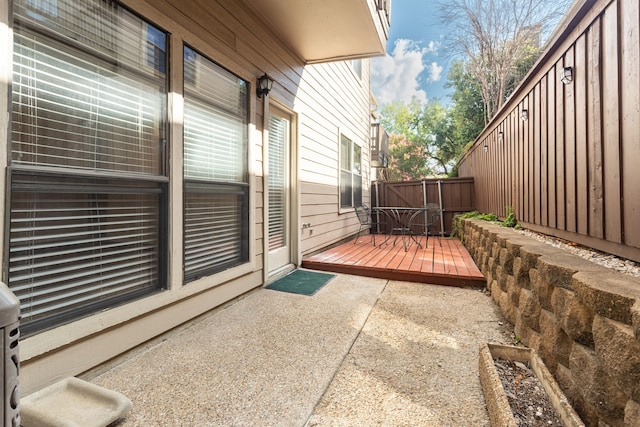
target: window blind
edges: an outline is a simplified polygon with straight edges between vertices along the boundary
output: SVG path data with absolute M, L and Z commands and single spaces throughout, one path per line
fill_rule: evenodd
M 268 198 L 269 202 L 269 237 L 268 246 L 270 251 L 280 248 L 286 245 L 286 214 L 286 192 L 287 187 L 286 178 L 286 143 L 288 136 L 288 122 L 282 118 L 275 116 L 271 116 L 269 123 L 269 175 L 268 180 L 269 190 L 269 194 Z
M 166 83 L 165 74 L 154 67 L 164 62 L 164 52 L 157 47 L 166 44 L 166 35 L 111 2 L 95 1 L 81 4 L 67 0 L 55 2 L 55 8 L 51 2 L 17 1 L 15 7 L 17 25 L 14 37 L 13 120 L 12 159 L 15 163 L 157 175 L 161 173 L 161 140 L 163 136 Z
M 95 0 L 80 2 L 69 0 L 14 0 L 14 65 L 12 93 L 11 191 L 9 229 L 8 284 L 20 300 L 23 332 L 36 332 L 139 297 L 162 288 L 166 276 L 163 260 L 166 254 L 165 235 L 167 205 L 162 163 L 164 146 L 162 142 L 166 111 L 166 34 L 111 1 Z
M 354 207 L 362 204 L 362 148 L 343 135 L 341 135 L 340 150 L 340 206 L 343 208 Z
M 354 207 L 362 205 L 362 148 L 354 143 L 353 146 L 353 177 L 352 175 L 353 183 L 353 203 Z
M 248 188 L 227 186 L 220 188 L 191 184 L 187 184 L 185 198 L 185 227 L 184 231 L 185 247 L 184 261 L 185 277 L 189 280 L 237 265 L 248 260 L 246 237 L 246 223 L 243 218 L 247 215 L 246 200 L 248 196 Z
M 340 151 L 340 206 L 344 208 L 353 207 L 352 168 L 352 157 L 351 148 L 352 144 L 351 140 L 341 134 Z
M 193 50 L 185 46 L 184 53 L 185 97 L 184 106 L 184 145 L 183 149 L 184 165 L 184 273 L 186 282 L 248 261 L 248 178 L 247 155 L 247 87 L 245 82 Z
M 164 99 L 160 85 L 153 85 L 144 80 L 137 81 L 122 74 L 111 72 L 100 66 L 86 63 L 78 64 L 74 56 L 50 47 L 26 34 L 16 33 L 14 51 L 13 108 L 13 134 L 12 159 L 15 163 L 34 165 L 44 165 L 156 175 L 160 173 L 160 159 L 161 121 Z
M 81 183 L 68 179 L 14 175 L 12 182 L 12 197 L 10 215 L 10 237 L 9 272 L 11 289 L 20 300 L 23 328 L 30 330 L 78 316 L 81 312 L 107 306 L 117 297 L 154 290 L 159 280 L 159 212 L 161 192 L 159 187 L 108 185 L 99 181 Z
M 237 182 L 244 182 L 246 178 L 246 146 L 243 142 L 246 138 L 246 120 L 242 117 L 233 117 L 221 110 L 210 106 L 196 99 L 187 97 L 185 101 L 184 150 L 184 170 L 185 178 L 210 181 Z

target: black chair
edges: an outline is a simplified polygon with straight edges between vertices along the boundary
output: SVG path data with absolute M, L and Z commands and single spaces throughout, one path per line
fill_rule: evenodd
M 429 230 L 433 228 L 438 228 L 441 212 L 439 203 L 429 203 L 426 207 L 426 211 L 421 212 L 414 214 L 411 220 L 411 228 L 410 233 L 412 236 L 421 235 L 425 235 L 426 239 L 425 243 L 425 247 L 427 247 L 428 243 Z M 415 229 L 420 229 L 422 232 L 416 232 Z
M 375 230 L 381 225 L 384 225 L 384 223 L 378 222 L 373 221 L 371 215 L 371 211 L 369 207 L 365 204 L 355 207 L 356 215 L 360 223 L 360 227 L 353 244 L 357 244 L 358 239 L 363 231 L 369 229 L 373 237 L 373 242 L 374 246 L 376 245 L 375 238 L 376 232 L 379 230 Z

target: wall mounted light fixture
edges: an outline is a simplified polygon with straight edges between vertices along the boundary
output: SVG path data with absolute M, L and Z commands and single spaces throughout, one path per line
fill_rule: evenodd
M 499 131 L 498 134 L 498 141 L 502 141 L 504 136 L 503 133 L 503 131 Z
M 524 121 L 528 120 L 528 110 L 526 109 L 522 109 L 520 117 L 522 121 Z
M 272 88 L 274 81 L 266 73 L 258 78 L 257 82 L 256 93 L 258 98 L 262 98 L 263 96 L 268 95 Z
M 561 82 L 566 85 L 567 84 L 571 83 L 573 80 L 573 70 L 571 66 L 565 66 L 561 71 Z
M 484 144 L 483 149 L 485 153 L 488 152 L 488 147 L 489 146 L 485 145 Z

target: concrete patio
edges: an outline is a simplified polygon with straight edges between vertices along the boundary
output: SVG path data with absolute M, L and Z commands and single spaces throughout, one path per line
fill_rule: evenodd
M 403 282 L 339 274 L 312 297 L 262 289 L 183 328 L 165 336 L 112 365 L 108 370 L 89 374 L 84 377 L 94 383 L 122 393 L 133 401 L 133 410 L 118 426 L 324 426 L 400 425 L 425 426 L 490 425 L 478 376 L 478 349 L 481 342 L 507 342 L 509 337 L 502 327 L 502 319 L 490 297 L 478 290 Z

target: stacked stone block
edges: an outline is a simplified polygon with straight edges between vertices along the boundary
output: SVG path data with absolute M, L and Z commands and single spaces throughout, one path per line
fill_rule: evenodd
M 620 427 L 640 426 L 640 280 L 593 263 L 563 250 L 527 237 L 514 230 L 480 220 L 465 220 L 463 241 L 487 280 L 487 288 L 507 320 L 514 324 L 515 333 L 521 342 L 538 352 L 587 426 Z

